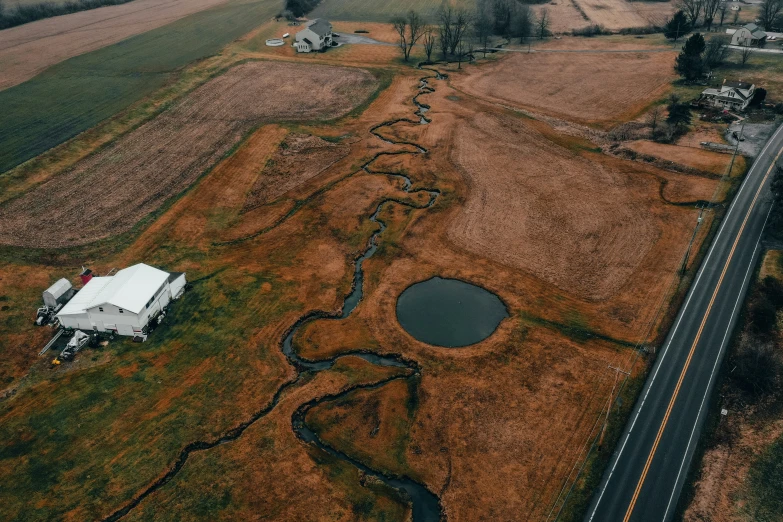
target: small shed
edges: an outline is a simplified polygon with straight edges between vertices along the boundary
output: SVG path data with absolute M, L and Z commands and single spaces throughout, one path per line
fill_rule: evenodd
M 71 283 L 65 278 L 61 278 L 46 290 L 42 293 L 43 301 L 45 306 L 54 309 L 61 305 L 63 305 L 74 295 L 75 291 L 72 287 Z

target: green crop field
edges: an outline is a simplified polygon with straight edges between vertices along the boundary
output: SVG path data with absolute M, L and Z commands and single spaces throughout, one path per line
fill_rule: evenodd
M 0 92 L 0 105 L 3 109 L 3 116 L 0 120 L 0 172 L 4 172 L 75 136 L 125 108 L 163 85 L 181 68 L 191 62 L 214 54 L 227 44 L 261 24 L 281 10 L 282 0 L 232 1 L 212 9 L 196 13 L 173 23 L 133 37 L 118 43 L 65 61 L 52 67 L 29 81 Z
M 430 22 L 434 22 L 437 16 L 437 12 L 444 0 L 402 0 L 391 2 L 384 0 L 324 0 L 310 13 L 309 18 L 323 17 L 331 20 L 388 22 L 394 16 L 405 13 L 412 9 L 416 11 L 423 16 Z M 474 0 L 456 0 L 449 3 L 455 7 L 472 8 L 476 5 Z

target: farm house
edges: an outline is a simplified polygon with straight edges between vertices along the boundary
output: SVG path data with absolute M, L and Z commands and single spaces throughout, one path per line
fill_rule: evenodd
M 297 52 L 304 53 L 323 50 L 331 46 L 332 40 L 332 25 L 326 19 L 315 19 L 308 22 L 305 28 L 295 35 L 295 41 L 293 45 L 296 48 Z
M 740 81 L 724 81 L 720 88 L 708 88 L 703 91 L 700 98 L 701 101 L 708 105 L 729 110 L 742 110 L 746 109 L 752 100 L 756 85 Z
M 84 286 L 60 311 L 57 316 L 64 327 L 85 330 L 96 330 L 100 332 L 112 332 L 120 335 L 144 337 L 148 323 L 158 315 L 172 299 L 177 297 L 184 289 L 186 282 L 184 273 L 169 273 L 141 263 L 118 271 L 114 276 L 100 277 L 92 277 Z

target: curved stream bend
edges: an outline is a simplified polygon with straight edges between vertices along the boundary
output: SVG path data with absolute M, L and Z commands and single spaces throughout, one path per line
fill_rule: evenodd
M 422 154 L 428 151 L 414 142 L 396 141 L 382 136 L 378 131 L 381 127 L 390 127 L 397 123 L 428 124 L 431 120 L 424 115 L 431 107 L 418 101 L 418 97 L 434 91 L 427 80 L 445 78 L 437 70 L 427 69 L 435 74 L 420 79 L 419 92 L 411 99 L 417 108 L 414 114 L 419 117 L 418 121 L 404 118 L 381 123 L 371 128 L 370 133 L 384 142 L 396 145 L 408 145 L 414 147 L 415 151 L 380 152 L 361 167 L 368 174 L 386 175 L 403 180 L 402 190 L 407 194 L 428 193 L 429 199 L 425 205 L 419 205 L 393 198 L 386 198 L 380 202 L 369 219 L 378 224 L 378 228 L 369 239 L 367 248 L 355 261 L 354 276 L 352 286 L 339 312 L 311 311 L 301 317 L 288 329 L 281 342 L 281 348 L 288 361 L 298 370 L 295 378 L 281 385 L 268 405 L 241 424 L 233 428 L 216 440 L 191 442 L 183 448 L 173 466 L 162 476 L 127 504 L 104 519 L 105 522 L 113 522 L 125 516 L 146 498 L 168 483 L 183 467 L 192 453 L 207 450 L 239 438 L 247 428 L 275 408 L 284 392 L 304 377 L 330 368 L 342 357 L 357 356 L 372 364 L 405 368 L 410 371 L 372 383 L 355 385 L 337 393 L 313 399 L 301 405 L 292 415 L 292 428 L 297 437 L 307 443 L 313 444 L 323 451 L 356 467 L 364 473 L 375 477 L 387 485 L 401 492 L 411 502 L 414 522 L 437 522 L 445 519 L 439 498 L 424 485 L 405 476 L 393 476 L 371 468 L 350 456 L 324 443 L 305 421 L 308 411 L 319 404 L 336 400 L 357 389 L 376 389 L 392 381 L 400 379 L 416 379 L 420 374 L 420 366 L 414 361 L 409 361 L 398 355 L 380 355 L 366 351 L 352 351 L 322 360 L 310 360 L 299 356 L 293 348 L 293 339 L 300 328 L 317 320 L 339 320 L 347 318 L 359 303 L 363 295 L 363 262 L 374 255 L 378 247 L 378 237 L 386 228 L 386 224 L 377 217 L 386 205 L 394 203 L 418 209 L 431 208 L 441 191 L 435 189 L 411 189 L 412 181 L 408 176 L 395 172 L 371 170 L 371 164 L 383 155 Z

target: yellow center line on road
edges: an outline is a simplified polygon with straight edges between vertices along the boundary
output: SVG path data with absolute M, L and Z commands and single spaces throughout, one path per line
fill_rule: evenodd
M 666 426 L 683 381 L 713 305 L 740 239 L 753 209 L 766 182 L 780 157 L 783 152 L 782 148 L 772 162 L 761 183 L 745 216 L 723 269 L 702 321 L 676 385 L 653 445 L 623 521 L 628 522 L 631 516 L 661 438 Z

